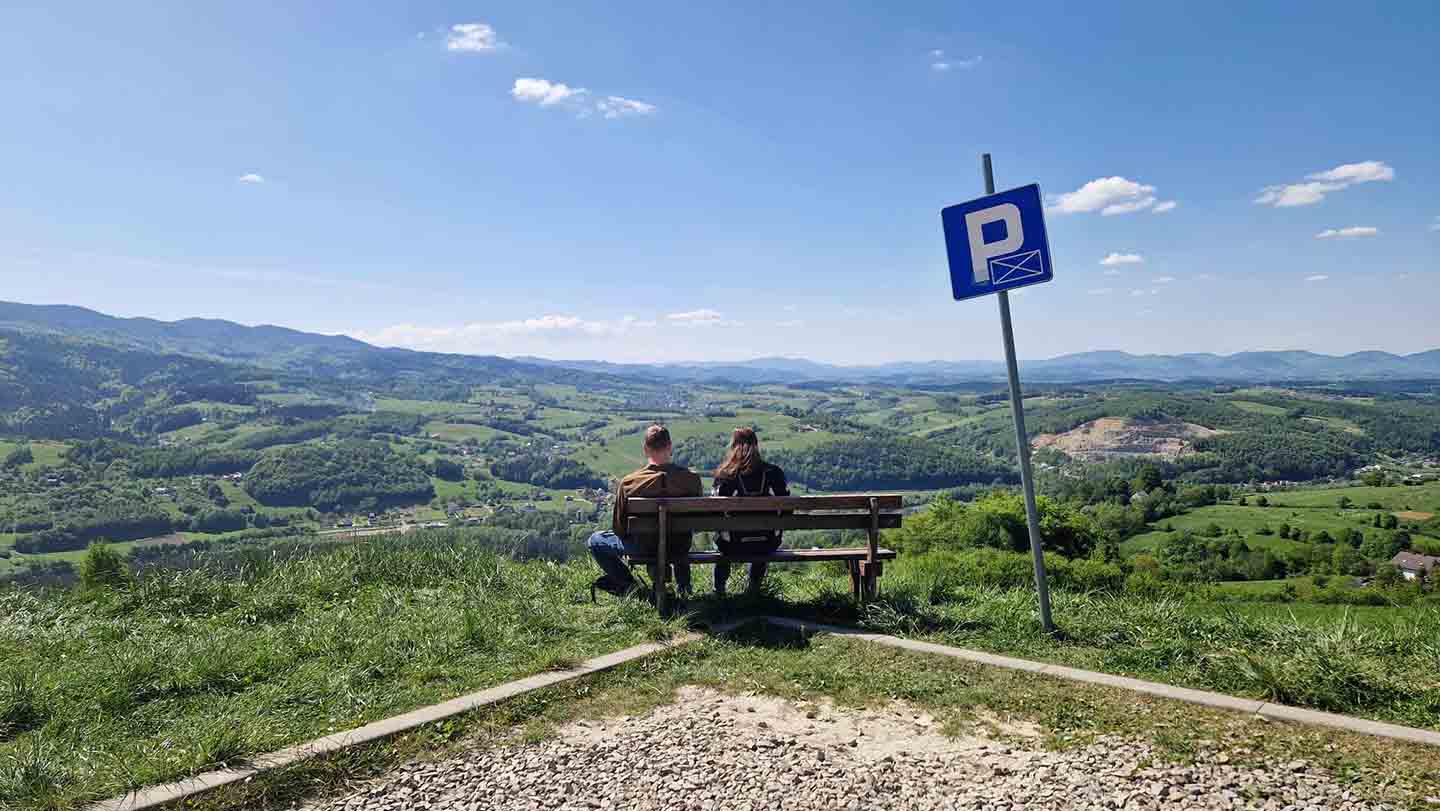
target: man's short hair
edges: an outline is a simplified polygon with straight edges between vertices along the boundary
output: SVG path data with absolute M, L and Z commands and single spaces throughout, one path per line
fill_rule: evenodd
M 644 449 L 647 451 L 658 451 L 672 446 L 670 435 L 668 429 L 662 425 L 656 424 L 649 427 L 646 431 L 644 437 Z

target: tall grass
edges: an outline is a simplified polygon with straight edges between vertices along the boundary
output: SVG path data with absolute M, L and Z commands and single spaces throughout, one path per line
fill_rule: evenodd
M 509 562 L 455 534 L 431 533 L 326 550 L 257 557 L 220 569 L 156 572 L 124 585 L 55 593 L 0 592 L 0 807 L 58 808 L 191 774 L 214 766 L 672 633 L 679 623 L 661 621 L 643 600 L 588 601 L 589 563 Z M 1054 612 L 1061 632 L 1055 639 L 1041 634 L 1026 568 L 1014 560 L 937 554 L 904 557 L 887 567 L 879 599 L 862 606 L 852 601 L 843 568 L 811 565 L 776 572 L 761 595 L 723 602 L 703 597 L 691 609 L 712 619 L 759 612 L 784 613 L 1077 666 L 1440 729 L 1440 611 L 1430 608 L 1391 609 L 1387 622 L 1342 607 L 1306 606 L 1304 617 L 1283 606 L 1266 606 L 1266 612 L 1194 601 L 1173 593 L 1131 594 L 1111 566 L 1055 566 Z M 666 679 L 674 657 L 652 662 L 655 679 Z
M 154 573 L 124 588 L 41 594 L 0 590 L 0 807 L 55 808 L 167 780 L 468 692 L 667 635 L 673 629 L 641 601 L 608 601 L 593 607 L 587 599 L 591 573 L 583 564 L 515 563 L 475 547 L 457 535 L 428 534 L 285 558 L 258 557 L 225 575 L 205 569 Z
M 1053 611 L 1060 633 L 1052 639 L 1041 632 L 1033 589 L 979 585 L 947 555 L 900 559 L 887 570 L 880 599 L 860 608 L 848 599 L 848 583 L 828 572 L 802 572 L 791 575 L 788 601 L 773 604 L 772 609 L 832 622 L 855 623 L 866 628 L 1171 683 L 1432 728 L 1440 728 L 1440 611 L 1430 606 L 1389 609 L 1385 621 L 1361 621 L 1354 609 L 1336 606 L 1327 618 L 1301 617 L 1279 604 L 1262 613 L 1173 597 L 1150 598 L 1106 589 L 1083 591 L 1061 588 L 1053 592 Z

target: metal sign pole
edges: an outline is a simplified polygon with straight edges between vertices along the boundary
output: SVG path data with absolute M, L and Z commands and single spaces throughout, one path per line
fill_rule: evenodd
M 1039 525 L 1039 519 L 1035 496 L 1028 438 L 1024 422 L 1023 405 L 1007 290 L 1000 290 L 998 296 L 1000 317 L 1009 384 L 1009 392 L 1016 437 L 1027 518 L 1029 540 L 1032 553 L 1042 627 L 1046 633 L 1054 633 L 1054 628 Z M 986 195 L 995 194 L 995 189 L 991 157 L 988 152 L 981 156 Z

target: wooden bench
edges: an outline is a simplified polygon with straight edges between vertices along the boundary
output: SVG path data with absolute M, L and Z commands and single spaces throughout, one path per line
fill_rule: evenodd
M 852 592 L 858 600 L 874 597 L 884 561 L 896 558 L 896 552 L 879 547 L 880 529 L 900 527 L 902 496 L 891 494 L 850 494 L 818 496 L 758 497 L 628 498 L 625 521 L 628 532 L 665 538 L 670 532 L 781 530 L 865 530 L 868 535 L 867 547 L 843 549 L 782 549 L 764 556 L 727 556 L 712 551 L 688 553 L 689 564 L 769 562 L 796 563 L 843 560 L 851 577 Z M 631 565 L 654 564 L 657 572 L 654 582 L 656 606 L 665 611 L 665 586 L 668 575 L 667 545 L 659 542 L 655 557 L 629 557 Z

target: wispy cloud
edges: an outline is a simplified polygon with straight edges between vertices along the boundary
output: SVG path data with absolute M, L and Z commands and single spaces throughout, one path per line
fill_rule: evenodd
M 1305 277 L 1305 282 L 1321 282 L 1329 279 L 1329 276 L 1325 274 L 1316 274 Z
M 649 115 L 658 111 L 655 105 L 640 101 L 611 95 L 597 102 L 596 107 L 603 117 L 609 119 L 640 115 Z
M 776 322 L 776 326 L 783 328 L 799 328 L 805 326 L 806 322 L 802 319 L 790 319 Z
M 1145 261 L 1142 255 L 1131 253 L 1125 253 L 1111 252 L 1098 263 L 1104 266 L 1113 266 L 1133 264 L 1141 264 Z
M 566 314 L 549 314 L 531 318 L 470 323 L 456 326 L 426 326 L 406 323 L 389 326 L 371 331 L 357 331 L 350 334 L 357 339 L 381 346 L 401 346 L 415 348 L 473 347 L 481 349 L 495 341 L 529 336 L 553 339 L 612 337 L 658 326 L 654 321 L 643 321 L 631 315 L 617 320 L 592 320 Z
M 570 110 L 582 118 L 597 114 L 606 119 L 616 119 L 651 115 L 657 112 L 658 106 L 646 102 L 614 95 L 608 95 L 593 101 L 590 91 L 583 87 L 575 87 L 541 78 L 520 78 L 515 80 L 511 90 L 512 97 L 523 103 L 533 103 L 543 107 L 560 107 Z
M 1156 214 L 1166 213 L 1173 210 L 1177 207 L 1178 203 L 1173 200 L 1158 202 L 1151 210 L 1151 213 Z
M 1113 176 L 1089 181 L 1076 190 L 1058 195 L 1050 200 L 1048 210 L 1063 214 L 1081 213 L 1098 211 L 1104 216 L 1124 214 L 1163 207 L 1164 212 L 1176 207 L 1176 201 L 1159 201 L 1156 196 L 1156 187 L 1119 176 Z
M 1375 236 L 1379 234 L 1379 229 L 1375 227 L 1363 226 L 1353 226 L 1337 229 L 1326 229 L 1316 234 L 1315 239 L 1330 239 L 1334 238 L 1345 239 Z
M 944 50 L 936 49 L 930 52 L 932 70 L 938 72 L 947 72 L 953 69 L 970 69 L 980 64 L 984 60 L 982 55 L 959 59 L 947 59 Z
M 1121 275 L 1121 271 L 1117 269 L 1112 268 L 1104 271 L 1102 275 L 1109 276 L 1116 276 Z
M 1114 288 L 1108 287 L 1104 287 L 1100 288 L 1093 288 L 1086 291 L 1090 295 L 1108 295 L 1114 293 Z
M 1434 232 L 1440 232 L 1440 215 L 1437 215 L 1434 219 L 1430 225 L 1428 230 Z
M 1153 279 L 1153 282 L 1157 284 L 1167 284 L 1176 280 L 1176 277 L 1170 276 L 1161 276 Z
M 247 173 L 237 177 L 237 182 L 248 184 L 260 184 L 265 182 L 265 178 L 259 174 L 255 173 Z
M 679 326 L 704 327 L 733 326 L 740 326 L 741 322 L 736 321 L 725 318 L 723 314 L 713 309 L 702 308 L 695 310 L 668 314 L 664 317 L 668 323 Z
M 1395 170 L 1382 161 L 1371 160 L 1352 164 L 1344 164 L 1331 169 L 1307 175 L 1305 181 L 1289 184 L 1274 185 L 1263 188 L 1253 203 L 1278 207 L 1294 207 L 1318 204 L 1329 194 L 1358 184 L 1394 180 Z
M 506 45 L 498 37 L 493 27 L 485 23 L 474 22 L 470 23 L 460 23 L 452 25 L 446 40 L 446 46 L 449 51 L 480 53 L 492 52 Z

